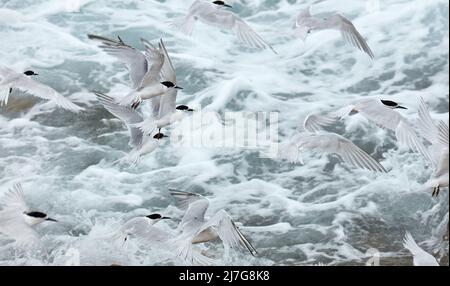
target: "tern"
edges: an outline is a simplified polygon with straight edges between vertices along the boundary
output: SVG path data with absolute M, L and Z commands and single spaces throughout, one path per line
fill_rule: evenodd
M 162 71 L 163 67 L 167 61 L 171 61 L 170 60 L 162 38 L 159 44 L 159 48 L 154 47 L 152 44 L 144 39 L 141 40 L 146 49 L 144 53 L 127 44 L 118 36 L 118 40 L 109 39 L 104 37 L 90 34 L 88 38 L 93 40 L 100 41 L 102 45 L 100 47 L 106 52 L 124 63 L 129 70 L 131 82 L 131 86 L 134 91 L 121 100 L 121 104 L 126 105 L 130 104 L 135 109 L 139 106 L 142 101 L 157 97 L 163 96 L 169 91 L 183 89 L 176 85 L 176 81 L 170 81 L 169 78 L 175 78 L 175 69 L 171 69 L 167 68 L 168 63 L 163 73 Z
M 429 148 L 429 152 L 432 160 L 431 162 L 434 167 L 433 179 L 426 183 L 427 186 L 433 189 L 432 196 L 438 196 L 441 188 L 449 187 L 449 128 L 448 123 L 444 122 L 445 121 L 436 122 L 432 120 L 428 107 L 422 97 L 419 109 L 419 127 L 421 132 L 424 136 L 424 138 L 432 144 Z
M 413 262 L 414 266 L 440 266 L 438 262 L 435 257 L 425 251 L 417 244 L 412 236 L 408 231 L 405 235 L 404 240 L 404 247 L 410 251 L 412 253 L 413 257 Z
M 145 134 L 138 128 L 132 125 L 145 121 L 140 113 L 130 107 L 121 105 L 112 98 L 99 92 L 95 92 L 97 98 L 107 111 L 125 123 L 130 131 L 130 138 L 129 145 L 134 149 L 124 158 L 114 163 L 116 163 L 125 160 L 130 162 L 135 165 L 139 164 L 143 156 L 151 153 L 159 147 L 159 140 L 167 136 L 161 133 L 159 133 L 153 136 Z
M 56 222 L 56 220 L 51 218 L 46 214 L 40 211 L 32 210 L 26 204 L 22 187 L 20 183 L 13 186 L 0 200 L 0 233 L 11 239 L 15 240 L 15 242 L 19 247 L 28 248 L 38 245 L 40 241 L 40 237 L 34 229 L 35 226 L 47 221 Z
M 412 127 L 408 122 L 397 110 L 400 109 L 407 109 L 407 108 L 394 101 L 389 100 L 369 99 L 364 99 L 356 103 L 342 108 L 325 116 L 316 116 L 310 119 L 305 125 L 306 130 L 316 131 L 322 127 L 330 125 L 342 119 L 351 114 L 356 113 L 360 114 L 369 120 L 381 127 L 395 132 L 397 140 L 400 144 L 407 147 L 420 154 L 426 159 L 431 162 L 433 161 L 426 147 L 421 141 Z
M 323 153 L 333 153 L 339 155 L 343 160 L 343 161 L 356 167 L 376 172 L 388 173 L 383 166 L 368 154 L 348 139 L 340 135 L 321 131 L 317 131 L 310 126 L 316 126 L 318 122 L 323 123 L 321 117 L 313 114 L 311 114 L 304 120 L 303 125 L 299 127 L 296 134 L 286 143 L 281 144 L 280 149 L 280 157 L 287 160 L 292 163 L 300 161 L 303 165 L 304 163 L 301 157 L 300 151 L 307 149 Z
M 166 242 L 171 238 L 171 234 L 168 233 L 154 226 L 157 223 L 163 220 L 171 219 L 170 217 L 166 217 L 157 213 L 155 213 L 150 215 L 142 217 L 136 217 L 128 221 L 121 227 L 116 235 L 121 241 L 125 242 L 131 237 L 137 238 L 137 239 L 146 243 L 162 243 Z
M 188 112 L 193 112 L 194 110 L 185 105 L 176 106 L 178 90 L 177 88 L 168 90 L 164 96 L 155 97 L 150 100 L 152 112 L 152 117 L 143 121 L 144 122 L 134 125 L 139 128 L 146 134 L 151 134 L 157 127 L 160 133 L 162 128 L 166 127 L 176 122 L 181 121 Z M 167 79 L 171 82 L 176 83 L 177 81 L 175 69 L 173 64 L 163 42 L 160 43 L 165 60 L 161 70 L 162 77 Z
M 208 25 L 214 26 L 224 30 L 231 30 L 235 33 L 239 40 L 249 47 L 261 49 L 270 48 L 275 53 L 277 52 L 243 20 L 230 11 L 223 8 L 231 8 L 231 6 L 224 3 L 224 1 L 216 1 L 212 2 L 205 0 L 196 0 L 190 7 L 186 16 L 179 18 L 172 22 L 172 26 L 184 33 L 191 36 L 193 32 L 195 24 L 198 20 Z
M 338 13 L 334 14 L 327 18 L 320 18 L 312 16 L 310 12 L 310 7 L 308 7 L 300 12 L 297 18 L 295 28 L 296 26 L 295 34 L 305 40 L 310 33 L 314 31 L 326 30 L 331 29 L 340 31 L 341 34 L 345 41 L 350 44 L 369 55 L 369 57 L 373 59 L 374 55 L 366 41 L 353 24 L 352 22 L 342 15 Z
M 14 89 L 20 90 L 28 94 L 47 100 L 55 102 L 59 107 L 77 113 L 83 110 L 80 106 L 76 105 L 52 88 L 36 81 L 31 77 L 39 75 L 31 70 L 26 71 L 23 73 L 19 73 L 9 68 L 0 65 L 0 106 L 7 105 L 9 98 Z
M 181 258 L 185 261 L 191 264 L 195 264 L 199 262 L 193 250 L 193 245 L 209 242 L 219 238 L 221 239 L 225 247 L 247 250 L 251 255 L 256 256 L 257 251 L 242 233 L 228 213 L 224 210 L 218 211 L 215 215 L 208 219 L 205 216 L 210 204 L 208 199 L 198 194 L 173 190 L 169 191 L 178 201 L 180 209 L 186 210 L 185 214 L 178 228 L 182 233 L 173 240 L 177 248 L 177 256 Z

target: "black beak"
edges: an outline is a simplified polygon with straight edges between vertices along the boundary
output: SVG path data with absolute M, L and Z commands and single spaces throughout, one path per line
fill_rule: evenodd
M 222 5 L 225 7 L 232 8 L 232 6 L 227 4 Z
M 169 219 L 169 220 L 173 218 L 167 217 L 162 217 L 161 220 L 168 219 Z
M 401 106 L 397 106 L 397 109 L 408 109 L 408 108 Z
M 173 87 L 176 89 L 183 90 L 183 88 L 178 86 Z
M 194 110 L 193 109 L 189 109 L 186 111 L 190 112 L 194 112 Z
M 57 222 L 58 222 L 58 221 L 52 218 L 47 218 L 46 221 Z

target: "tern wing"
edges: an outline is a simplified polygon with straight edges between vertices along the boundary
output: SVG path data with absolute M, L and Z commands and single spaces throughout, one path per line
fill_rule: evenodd
M 203 225 L 199 232 L 200 233 L 205 230 L 209 228 L 213 228 L 217 233 L 225 245 L 231 248 L 243 248 L 247 250 L 254 256 L 258 253 L 256 250 L 236 225 L 231 217 L 225 210 L 222 210 L 217 213 Z
M 387 172 L 383 166 L 368 154 L 349 140 L 337 134 L 331 133 L 317 134 L 299 133 L 294 141 L 296 141 L 300 149 L 304 148 L 324 153 L 333 153 L 339 155 L 345 162 L 357 167 L 373 171 L 386 173 Z
M 447 146 L 449 146 L 449 126 L 448 122 L 440 121 L 439 124 L 438 129 L 439 127 L 439 141 L 442 145 Z
M 418 111 L 419 117 L 418 128 L 419 126 L 420 131 L 425 139 L 429 142 L 433 144 L 435 144 L 439 143 L 440 130 L 438 125 L 435 123 L 431 117 L 429 109 L 422 97 L 421 99 L 420 106 Z
M 166 95 L 162 96 L 152 97 L 150 100 L 150 101 L 152 116 L 155 119 L 159 119 L 159 113 L 161 106 L 161 102 L 163 98 L 165 98 Z
M 100 41 L 102 44 L 100 47 L 107 53 L 114 57 L 126 65 L 130 73 L 130 77 L 132 84 L 132 88 L 136 89 L 140 88 L 149 68 L 146 56 L 141 52 L 130 46 L 126 44 L 119 38 L 118 41 L 95 35 L 89 35 L 88 38 L 92 40 Z
M 296 27 L 303 27 L 306 20 L 312 17 L 310 12 L 311 8 L 312 7 L 308 6 L 299 13 L 296 20 Z
M 303 126 L 299 126 L 298 131 L 300 131 L 303 129 L 310 132 L 314 133 L 317 132 L 326 126 L 329 126 L 335 123 L 338 120 L 334 117 L 315 114 L 311 114 L 306 117 L 306 118 L 303 123 Z
M 191 6 L 189 9 L 188 14 L 182 17 L 177 18 L 170 22 L 170 25 L 185 34 L 189 36 L 191 36 L 193 32 L 198 18 L 196 14 L 198 12 L 196 11 L 201 11 L 203 7 L 208 7 L 210 6 L 205 6 L 205 3 L 203 0 L 196 0 Z
M 398 142 L 402 145 L 406 146 L 416 152 L 420 154 L 435 166 L 438 164 L 430 154 L 427 149 L 420 140 L 415 131 L 404 119 L 398 125 L 397 129 L 395 131 Z
M 137 147 L 141 146 L 143 139 L 143 132 L 134 125 L 143 121 L 143 117 L 136 111 L 130 107 L 121 105 L 114 101 L 114 99 L 102 93 L 96 92 L 95 94 L 102 105 L 113 115 L 118 118 L 126 124 L 130 131 L 130 140 L 129 144 L 133 147 Z
M 161 97 L 160 102 L 160 108 L 158 113 L 158 117 L 161 118 L 168 114 L 169 114 L 175 111 L 178 91 L 177 89 L 170 89 L 165 95 Z M 172 83 L 177 84 L 176 72 L 172 61 L 168 53 L 164 43 L 161 38 L 160 45 L 164 55 L 164 64 L 161 71 L 161 77 L 165 80 L 171 81 Z
M 13 88 L 16 88 L 34 96 L 47 100 L 55 102 L 58 106 L 62 108 L 76 113 L 81 111 L 84 109 L 79 106 L 75 104 L 52 88 L 46 85 L 40 83 L 21 73 L 13 83 Z
M 419 109 L 419 119 L 418 125 L 423 136 L 426 140 L 434 145 L 440 145 L 443 147 L 448 147 L 449 143 L 449 129 L 448 125 L 443 121 L 435 122 L 432 118 L 428 106 L 422 97 Z
M 171 190 L 170 194 L 176 198 L 180 209 L 186 210 L 185 214 L 179 226 L 183 233 L 188 233 L 194 235 L 198 230 L 204 222 L 206 212 L 209 207 L 209 200 L 201 195 L 192 193 Z
M 237 35 L 238 39 L 246 45 L 253 48 L 263 49 L 270 48 L 276 53 L 270 44 L 269 44 L 248 25 L 244 20 L 240 18 L 231 11 L 224 10 L 213 7 L 206 12 L 205 10 L 205 15 L 208 19 L 208 22 L 212 23 L 220 28 L 231 30 Z
M 25 201 L 23 191 L 21 184 L 15 184 L 2 198 L 0 201 L 0 233 L 1 233 L 15 240 L 20 247 L 27 247 L 35 245 L 39 243 L 39 235 L 28 225 L 27 225 L 23 219 L 23 213 L 28 211 L 29 209 Z
M 6 221 L 0 220 L 0 232 L 10 238 L 15 240 L 15 242 L 19 247 L 24 248 L 34 247 L 40 243 L 40 238 L 36 231 L 24 222 L 23 218 L 24 217 L 20 216 Z M 1 211 L 0 214 L 4 214 Z
M 161 70 L 165 62 L 164 54 L 158 49 L 145 39 L 140 39 L 146 48 L 145 55 L 147 59 L 147 63 L 151 63 L 151 67 L 144 77 L 142 82 L 142 86 L 145 86 L 153 84 L 158 84 L 159 82 Z
M 166 80 L 173 82 L 175 84 L 177 83 L 176 72 L 175 68 L 167 50 L 164 43 L 162 39 L 160 41 L 160 47 L 162 51 L 162 53 L 164 57 L 164 64 L 162 67 L 161 73 L 161 77 Z
M 340 14 L 336 14 L 328 19 L 330 25 L 334 26 L 339 29 L 345 41 L 350 44 L 369 55 L 369 57 L 373 59 L 374 55 L 372 51 L 366 41 L 358 31 L 351 21 L 347 19 L 347 18 Z
M 408 231 L 405 235 L 404 240 L 404 247 L 409 250 L 412 254 L 414 258 L 414 266 L 439 266 L 439 265 L 436 259 L 430 254 L 425 251 L 419 246 L 417 244 L 412 236 Z
M 0 220 L 5 218 L 10 219 L 9 215 L 16 217 L 20 216 L 25 212 L 29 210 L 29 209 L 25 201 L 22 187 L 20 183 L 16 183 L 3 197 L 0 201 L 1 212 L 4 214 L 0 218 Z

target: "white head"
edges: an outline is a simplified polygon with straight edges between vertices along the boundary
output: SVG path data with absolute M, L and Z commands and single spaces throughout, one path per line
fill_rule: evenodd
M 30 211 L 32 212 L 27 212 L 23 213 L 23 216 L 26 223 L 30 226 L 32 226 L 37 225 L 45 221 L 57 222 L 57 220 L 50 218 L 47 214 L 37 211 Z

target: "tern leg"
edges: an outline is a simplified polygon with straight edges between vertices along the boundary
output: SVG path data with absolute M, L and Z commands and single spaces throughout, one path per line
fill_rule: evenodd
M 137 109 L 141 103 L 142 102 L 142 98 L 140 96 L 136 98 L 133 102 L 131 106 L 133 109 Z
M 438 197 L 440 193 L 440 186 L 438 186 L 434 188 L 433 189 L 432 197 Z

